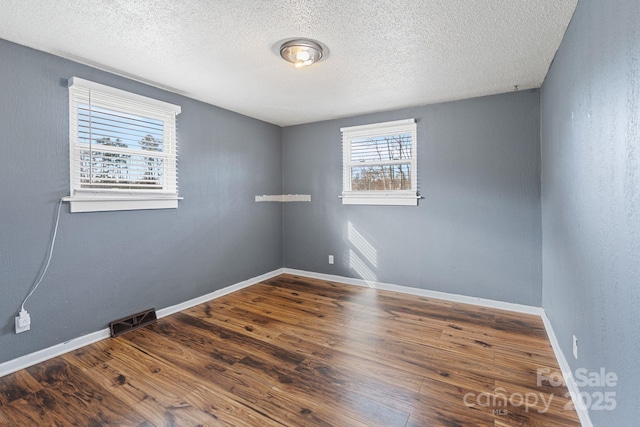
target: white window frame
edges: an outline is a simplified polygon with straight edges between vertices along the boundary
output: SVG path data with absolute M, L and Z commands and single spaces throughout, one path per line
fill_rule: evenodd
M 69 97 L 70 159 L 70 196 L 64 199 L 70 202 L 70 212 L 87 212 L 147 209 L 169 209 L 178 207 L 178 200 L 183 199 L 178 195 L 177 178 L 177 146 L 176 115 L 181 112 L 182 107 L 121 90 L 76 77 L 68 79 Z M 128 114 L 142 116 L 163 121 L 162 151 L 158 152 L 158 157 L 163 159 L 164 180 L 161 188 L 153 189 L 137 189 L 117 188 L 117 184 L 112 188 L 85 188 L 80 180 L 80 150 L 88 150 L 89 144 L 79 142 L 78 107 L 80 103 L 89 103 L 93 106 L 106 108 Z
M 368 205 L 392 205 L 417 206 L 419 197 L 417 193 L 417 129 L 415 119 L 407 119 L 387 122 L 341 128 L 343 147 L 343 181 L 342 204 Z M 411 190 L 398 190 L 352 191 L 351 186 L 351 168 L 362 164 L 351 164 L 351 140 L 366 137 L 377 137 L 399 134 L 412 134 L 412 157 L 411 162 L 395 160 L 376 162 L 375 165 L 391 165 L 399 163 L 410 163 L 411 171 Z

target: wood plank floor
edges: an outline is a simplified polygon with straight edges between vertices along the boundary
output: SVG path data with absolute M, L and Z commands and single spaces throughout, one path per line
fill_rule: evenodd
M 546 369 L 551 376 L 561 374 L 539 317 L 287 275 L 283 275 L 160 320 L 157 324 L 112 339 L 108 339 L 10 375 L 0 378 L 0 426 L 109 425 L 144 426 L 467 426 L 579 426 L 565 386 L 553 387 L 547 379 L 538 386 L 537 369 Z

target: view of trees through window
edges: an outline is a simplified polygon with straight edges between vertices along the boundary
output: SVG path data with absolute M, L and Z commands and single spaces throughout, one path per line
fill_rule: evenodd
M 78 105 L 78 136 L 81 147 L 80 154 L 80 180 L 83 188 L 157 189 L 161 189 L 163 185 L 164 166 L 163 145 L 163 121 L 134 115 L 88 105 Z
M 377 136 L 369 138 L 359 138 L 351 140 L 351 191 L 404 190 L 412 189 L 411 176 L 412 144 L 412 134 Z

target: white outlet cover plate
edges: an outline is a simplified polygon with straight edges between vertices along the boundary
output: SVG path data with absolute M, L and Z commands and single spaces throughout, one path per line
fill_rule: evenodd
M 30 318 L 27 318 L 26 321 L 19 316 L 15 316 L 15 325 L 16 333 L 19 333 L 24 332 L 30 330 Z

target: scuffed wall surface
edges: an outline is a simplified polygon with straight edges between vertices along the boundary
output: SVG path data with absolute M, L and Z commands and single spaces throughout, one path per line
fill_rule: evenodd
M 179 303 L 278 268 L 282 267 L 282 207 L 278 204 L 254 203 L 255 194 L 281 194 L 281 128 L 272 125 L 47 54 L 0 40 L 0 192 L 0 363 L 106 327 L 109 321 L 152 307 L 158 309 Z M 68 204 L 64 204 L 55 249 L 48 274 L 27 305 L 32 321 L 32 331 L 16 335 L 13 330 L 14 318 L 45 260 L 51 235 L 57 201 L 69 193 L 69 163 L 68 92 L 65 81 L 73 75 L 183 106 L 178 118 L 179 140 L 179 188 L 184 199 L 177 210 L 137 211 L 69 214 Z
M 614 372 L 620 378 L 616 387 L 581 387 L 593 405 L 590 415 L 594 425 L 625 426 L 637 425 L 640 418 L 640 370 L 637 361 L 640 350 L 640 33 L 640 3 L 635 0 L 622 0 L 607 2 L 586 0 L 579 2 L 575 15 L 542 89 L 541 109 L 543 255 L 543 305 L 573 370 L 586 369 L 590 372 Z M 616 408 L 612 411 L 595 407 L 599 394 L 614 393 Z M 580 357 L 576 361 L 572 355 L 572 334 L 578 337 Z
M 312 203 L 286 203 L 284 209 L 284 263 L 287 267 L 536 306 L 541 305 L 541 244 L 539 158 L 539 93 L 535 91 L 518 92 L 283 128 L 284 193 L 311 194 Z M 338 197 L 342 190 L 342 147 L 340 127 L 416 118 L 418 135 L 418 188 L 423 197 L 418 207 L 342 205 Z M 329 265 L 326 258 L 330 254 L 335 255 L 335 265 Z

